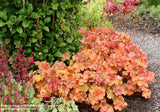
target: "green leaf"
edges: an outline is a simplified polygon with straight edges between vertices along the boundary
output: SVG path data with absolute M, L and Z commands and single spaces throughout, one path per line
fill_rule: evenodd
M 5 19 L 3 20 L 7 20 L 7 13 L 4 11 L 0 11 L 0 18 Z
M 39 23 L 41 24 L 40 25 L 44 26 L 45 24 L 41 19 Z
M 31 43 L 29 41 L 25 46 L 31 47 Z
M 2 27 L 1 32 L 0 33 L 4 33 L 7 32 L 7 28 L 6 27 Z
M 6 44 L 9 44 L 11 40 L 10 38 L 7 38 Z
M 47 15 L 52 15 L 53 13 L 53 11 L 51 10 L 47 10 Z
M 63 54 L 59 51 L 58 51 L 54 54 L 55 57 L 59 57 Z
M 22 33 L 23 31 L 22 27 L 18 27 L 16 30 L 18 33 Z
M 38 13 L 34 12 L 33 12 L 31 14 L 31 18 L 36 19 L 38 16 L 39 18 Z
M 13 15 L 12 14 L 9 18 L 9 20 L 15 23 L 17 20 L 17 16 Z
M 62 29 L 67 32 L 70 32 L 70 28 L 67 26 L 63 26 Z
M 14 23 L 10 20 L 6 22 L 6 23 L 8 27 L 12 27 Z
M 80 43 L 76 41 L 72 44 L 77 47 L 78 46 L 80 46 Z
M 26 13 L 26 9 L 22 8 L 24 9 L 22 9 L 18 12 L 22 15 L 24 15 Z
M 55 108 L 51 111 L 53 112 L 57 112 L 57 109 Z
M 30 23 L 30 21 L 28 20 L 24 20 L 22 23 L 22 25 L 24 28 L 29 27 Z
M 59 5 L 58 3 L 51 3 L 52 8 L 53 10 L 57 10 Z
M 3 27 L 5 25 L 4 21 L 3 23 L 1 19 L 0 23 L 0 27 Z
M 42 28 L 44 29 L 44 30 L 48 32 L 50 31 L 48 27 L 46 26 Z
M 41 104 L 39 107 L 39 112 L 46 112 L 45 107 L 44 109 L 44 104 Z
M 21 41 L 19 40 L 15 40 L 14 43 L 14 45 L 18 44 L 19 46 L 21 43 Z
M 28 98 L 30 98 L 34 97 L 35 91 L 32 84 L 30 85 L 29 86 L 25 88 L 25 94 L 26 94 Z
M 42 52 L 47 53 L 48 51 L 48 49 L 43 49 Z
M 34 97 L 32 97 L 31 102 L 33 104 L 38 104 L 40 101 Z
M 32 52 L 31 48 L 27 48 L 26 51 L 26 53 L 31 53 Z
M 37 42 L 37 38 L 32 38 L 32 43 L 33 43 Z
M 33 10 L 33 5 L 31 3 L 28 5 L 28 9 L 27 9 L 30 14 Z
M 71 37 L 68 37 L 67 40 L 68 43 L 72 43 L 72 41 L 73 41 Z
M 65 47 L 66 45 L 67 44 L 63 42 L 61 45 L 61 47 Z
M 20 33 L 19 36 L 24 38 L 28 36 L 27 35 L 26 33 Z
M 49 23 L 51 21 L 51 17 L 48 17 L 44 19 L 45 24 L 46 23 Z
M 22 87 L 20 83 L 18 83 L 18 89 L 21 93 L 23 87 Z

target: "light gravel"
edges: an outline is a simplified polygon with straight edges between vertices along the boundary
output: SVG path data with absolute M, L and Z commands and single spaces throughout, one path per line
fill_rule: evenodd
M 156 82 L 151 82 L 149 83 L 150 87 L 149 88 L 151 89 L 152 93 L 151 98 L 148 100 L 145 99 L 140 97 L 129 97 L 124 100 L 126 100 L 128 104 L 127 108 L 122 111 L 123 112 L 160 112 L 160 36 L 152 35 L 141 32 L 127 31 L 118 30 L 115 32 L 119 33 L 120 32 L 124 32 L 130 35 L 131 38 L 134 44 L 135 45 L 140 46 L 141 50 L 148 55 L 148 70 L 154 72 L 156 75 Z
M 118 33 L 120 32 L 124 32 L 130 35 L 132 40 L 134 44 L 135 45 L 140 46 L 141 50 L 148 55 L 148 70 L 152 71 L 153 72 L 157 74 L 155 75 L 160 75 L 160 36 L 157 36 L 146 34 L 142 32 L 126 31 L 119 30 L 115 31 Z

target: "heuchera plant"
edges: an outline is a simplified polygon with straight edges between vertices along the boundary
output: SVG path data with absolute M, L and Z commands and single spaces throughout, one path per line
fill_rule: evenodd
M 142 93 L 142 96 L 146 98 L 150 98 L 151 90 L 147 89 L 148 85 L 148 81 L 155 81 L 155 74 L 147 70 L 148 63 L 147 62 L 147 55 L 141 51 L 139 47 L 134 46 L 128 34 L 122 33 L 117 34 L 113 30 L 106 28 L 92 28 L 92 31 L 88 31 L 84 29 L 80 30 L 80 33 L 84 34 L 81 40 L 82 47 L 79 53 L 77 53 L 71 57 L 67 53 L 62 55 L 62 60 L 69 60 L 69 66 L 66 66 L 65 63 L 57 61 L 52 67 L 46 62 L 35 62 L 36 66 L 37 64 L 39 68 L 38 74 L 36 71 L 32 72 L 33 76 L 31 80 L 34 84 L 36 89 L 38 90 L 37 97 L 41 100 L 46 97 L 50 97 L 52 94 L 64 97 L 65 100 L 73 100 L 80 103 L 85 103 L 91 106 L 94 110 L 102 112 L 114 112 L 114 110 L 120 111 L 128 105 L 124 100 L 123 95 L 131 95 L 136 92 Z

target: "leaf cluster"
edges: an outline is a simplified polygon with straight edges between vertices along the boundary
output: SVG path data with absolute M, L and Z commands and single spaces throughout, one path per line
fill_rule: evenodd
M 7 44 L 7 48 L 9 49 L 10 53 L 11 54 L 16 48 L 20 48 L 21 44 L 24 47 L 26 56 L 30 55 L 32 51 L 33 53 L 34 59 L 37 60 L 44 60 L 53 64 L 54 61 L 58 59 L 59 56 L 63 53 L 67 52 L 71 54 L 72 52 L 76 52 L 78 51 L 80 46 L 79 42 L 80 36 L 77 32 L 78 27 L 81 21 L 82 20 L 76 19 L 80 16 L 77 15 L 82 0 L 48 0 L 38 0 L 34 1 L 30 0 L 25 1 L 19 0 L 13 0 L 15 1 L 10 0 L 6 1 L 7 0 L 2 0 L 0 4 L 0 31 L 1 29 L 0 37 L 0 41 Z M 6 39 L 8 40 L 5 42 L 5 38 Z
M 88 31 L 84 29 L 78 31 L 83 34 L 81 41 L 82 47 L 80 51 L 71 57 L 69 54 L 63 54 L 62 57 L 63 60 L 69 60 L 69 66 L 67 66 L 62 62 L 56 62 L 52 67 L 46 62 L 35 62 L 39 69 L 37 74 L 34 70 L 33 77 L 31 80 L 35 86 L 38 91 L 37 96 L 41 101 L 45 97 L 49 97 L 53 94 L 57 96 L 63 96 L 66 101 L 73 100 L 80 103 L 85 103 L 89 105 L 97 111 L 99 110 L 102 112 L 112 112 L 116 110 L 120 111 L 128 105 L 124 100 L 123 95 L 131 95 L 137 92 L 142 93 L 142 96 L 146 98 L 150 98 L 151 91 L 148 89 L 148 81 L 155 81 L 155 75 L 151 72 L 147 70 L 147 55 L 142 52 L 138 46 L 134 46 L 128 34 L 122 33 L 116 34 L 113 30 L 103 27 L 105 28 L 92 28 L 92 31 Z

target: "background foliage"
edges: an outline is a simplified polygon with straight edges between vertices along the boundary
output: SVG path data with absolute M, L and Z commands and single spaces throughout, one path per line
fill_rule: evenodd
M 4 43 L 6 38 L 7 49 L 9 49 L 11 53 L 22 44 L 25 50 L 25 55 L 30 55 L 32 51 L 33 52 L 34 60 L 43 60 L 47 61 L 51 64 L 56 60 L 58 59 L 59 55 L 66 52 L 70 53 L 78 51 L 80 46 L 78 42 L 80 38 L 80 34 L 77 34 L 77 29 L 79 28 L 79 24 L 81 20 L 77 19 L 79 17 L 75 14 L 77 14 L 77 10 L 79 9 L 82 0 L 57 0 L 49 0 L 51 1 L 45 0 L 38 0 L 34 1 L 30 0 L 24 1 L 26 0 L 6 0 L 2 0 L 0 4 L 0 28 L 1 32 L 0 35 L 1 43 Z
M 94 1 L 90 1 L 89 3 L 86 4 L 88 5 L 84 4 L 82 5 L 80 10 L 78 14 L 81 18 L 79 18 L 82 22 L 81 21 L 80 27 L 90 28 L 95 27 L 112 27 L 111 22 L 107 21 L 106 14 L 104 10 L 104 5 L 106 1 L 104 0 L 92 0 Z
M 151 16 L 156 19 L 160 20 L 160 1 L 158 0 L 141 0 L 141 4 L 139 8 L 138 9 L 138 13 L 139 15 L 143 15 L 147 13 L 150 13 Z

